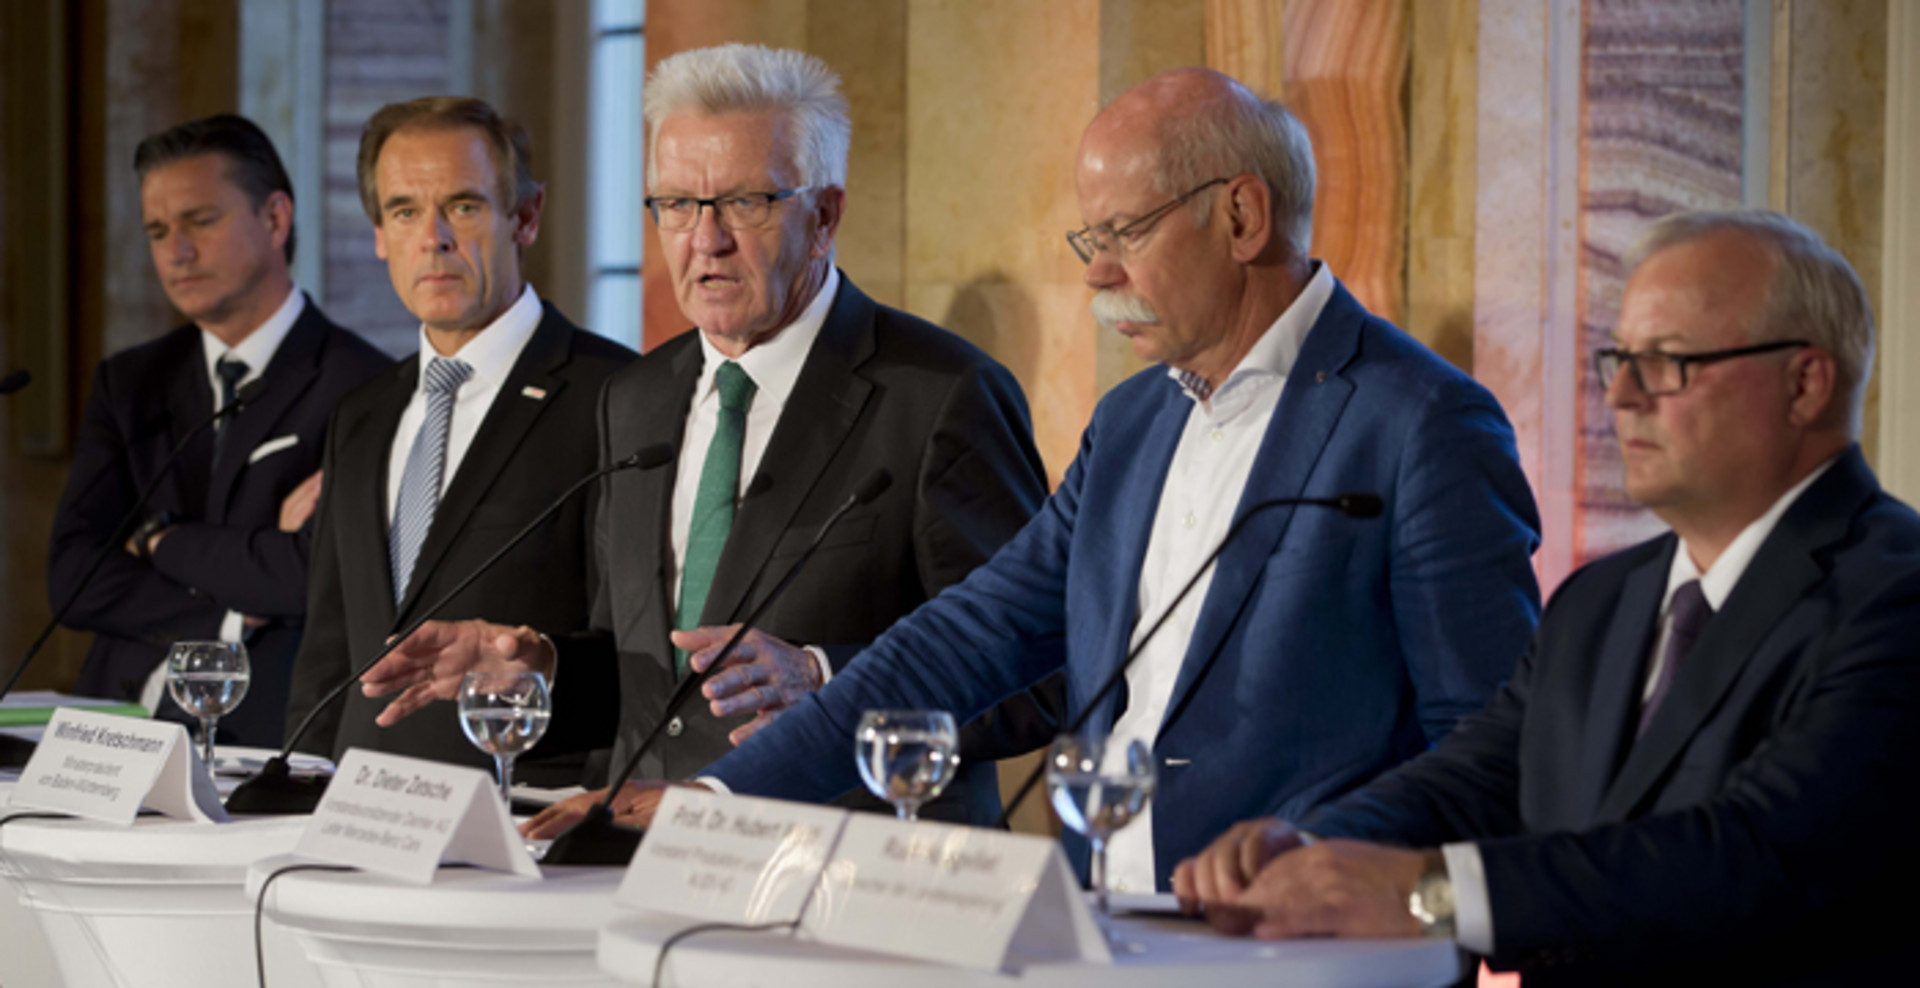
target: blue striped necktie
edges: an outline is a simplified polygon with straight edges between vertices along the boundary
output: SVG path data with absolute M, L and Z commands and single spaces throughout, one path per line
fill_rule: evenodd
M 418 554 L 431 526 L 440 498 L 452 411 L 459 388 L 472 374 L 471 366 L 460 360 L 434 357 L 425 370 L 423 389 L 426 399 L 426 413 L 406 461 L 390 532 L 390 557 L 396 606 L 403 600 Z

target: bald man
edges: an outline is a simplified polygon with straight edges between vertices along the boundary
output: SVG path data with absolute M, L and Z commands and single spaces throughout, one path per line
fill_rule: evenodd
M 1159 364 L 1119 385 L 1100 403 L 1064 482 L 1029 525 L 981 569 L 895 625 L 818 693 L 704 772 L 737 792 L 820 800 L 858 783 L 846 751 L 864 709 L 938 707 L 964 718 L 1059 667 L 1060 658 L 1030 643 L 1063 634 L 1070 705 L 1077 714 L 1131 646 L 1146 643 L 1121 692 L 1094 709 L 1088 729 L 1152 745 L 1160 783 L 1151 811 L 1112 841 L 1109 865 L 1115 890 L 1167 889 L 1172 866 L 1252 809 L 1301 813 L 1424 750 L 1485 701 L 1510 671 L 1537 619 L 1537 589 L 1528 558 L 1537 543 L 1537 518 L 1508 423 L 1490 394 L 1398 329 L 1367 313 L 1309 253 L 1314 172 L 1307 132 L 1287 111 L 1215 72 L 1184 70 L 1158 76 L 1119 98 L 1090 124 L 1080 148 L 1076 185 L 1085 227 L 1066 237 L 1085 267 L 1095 318 Z M 1145 635 L 1237 518 L 1261 501 L 1351 492 L 1377 493 L 1386 509 L 1378 520 L 1355 520 L 1321 508 L 1276 508 L 1255 514 L 1156 637 Z M 631 785 L 616 808 L 645 820 L 658 790 Z

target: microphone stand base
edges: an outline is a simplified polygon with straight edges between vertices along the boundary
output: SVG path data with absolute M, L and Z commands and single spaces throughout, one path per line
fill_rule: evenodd
M 226 799 L 225 806 L 229 813 L 256 815 L 303 815 L 314 813 L 330 780 L 327 776 L 293 777 L 287 759 L 276 755 L 255 776 L 234 789 Z
M 607 865 L 624 867 L 631 862 L 645 832 L 615 824 L 611 812 L 602 804 L 596 804 L 580 822 L 556 839 L 541 860 L 542 865 Z
M 37 747 L 37 743 L 12 735 L 0 734 L 0 768 L 9 769 L 23 768 Z

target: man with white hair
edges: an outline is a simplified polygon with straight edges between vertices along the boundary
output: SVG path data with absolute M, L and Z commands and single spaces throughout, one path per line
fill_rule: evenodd
M 674 468 L 614 474 L 600 501 L 595 546 L 600 579 L 591 632 L 552 636 L 473 621 L 428 627 L 364 679 L 370 696 L 409 688 L 381 718 L 387 724 L 457 685 L 460 672 L 479 662 L 507 662 L 557 673 L 555 719 L 619 717 L 616 765 L 655 727 L 679 678 L 706 669 L 726 638 L 772 589 L 831 513 L 867 478 L 883 468 L 894 476 L 894 489 L 845 517 L 796 581 L 704 688 L 706 701 L 667 721 L 664 740 L 640 768 L 646 778 L 683 778 L 719 757 L 820 685 L 886 627 L 986 560 L 1035 513 L 1047 490 L 1023 394 L 1007 369 L 953 333 L 868 299 L 832 262 L 843 209 L 851 122 L 838 80 L 816 57 L 755 46 L 727 45 L 680 53 L 659 63 L 644 90 L 650 133 L 648 199 L 680 310 L 699 328 L 653 350 L 609 383 L 599 423 L 603 463 L 662 442 L 678 448 Z M 1022 695 L 962 729 L 962 772 L 929 817 L 987 823 L 1001 812 L 994 760 L 1047 742 L 1054 731 L 1048 699 Z M 618 686 L 597 684 L 617 654 Z
M 1248 815 L 1303 812 L 1419 752 L 1484 703 L 1511 669 L 1536 618 L 1537 589 L 1528 558 L 1537 541 L 1535 513 L 1507 422 L 1489 393 L 1405 334 L 1367 313 L 1308 252 L 1314 169 L 1306 132 L 1289 113 L 1216 72 L 1179 69 L 1128 91 L 1091 122 L 1080 147 L 1077 187 L 1085 227 L 1067 238 L 1085 263 L 1100 320 L 1130 338 L 1138 354 L 1168 364 L 1121 383 L 1098 405 L 1075 462 L 1038 517 L 984 567 L 894 627 L 810 699 L 704 773 L 739 792 L 816 799 L 853 784 L 850 737 L 864 709 L 932 706 L 964 715 L 1064 665 L 1033 642 L 1063 634 L 1069 711 L 1092 708 L 1091 731 L 1151 743 L 1160 781 L 1150 812 L 1115 837 L 1109 854 L 1114 887 L 1132 892 L 1166 887 L 1173 864 Z M 1377 494 L 1384 517 L 1363 521 L 1315 508 L 1254 510 L 1269 499 Z M 1145 636 L 1239 516 L 1251 518 L 1156 637 Z M 1131 648 L 1145 643 L 1120 695 L 1091 707 L 1091 696 Z M 658 793 L 636 785 L 619 807 L 645 820 Z
M 1273 819 L 1240 824 L 1179 870 L 1178 891 L 1219 926 L 1269 937 L 1445 935 L 1540 984 L 1883 984 L 1911 979 L 1910 920 L 1896 908 L 1920 879 L 1912 837 L 1920 822 L 1911 758 L 1920 734 L 1920 516 L 1881 490 L 1856 441 L 1874 347 L 1871 308 L 1848 262 L 1807 229 L 1773 212 L 1687 213 L 1658 222 L 1634 252 L 1613 345 L 1595 354 L 1621 446 L 1628 494 L 1671 526 L 1672 532 L 1593 563 L 1568 578 L 1549 605 L 1530 653 L 1496 700 L 1428 754 L 1293 826 Z

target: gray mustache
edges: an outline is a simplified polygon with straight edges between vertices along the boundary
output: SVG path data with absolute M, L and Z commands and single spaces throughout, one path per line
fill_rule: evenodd
M 1144 300 L 1116 290 L 1099 290 L 1090 301 L 1090 309 L 1093 316 L 1103 329 L 1111 330 L 1121 323 L 1154 324 L 1159 322 L 1159 316 L 1152 306 Z

